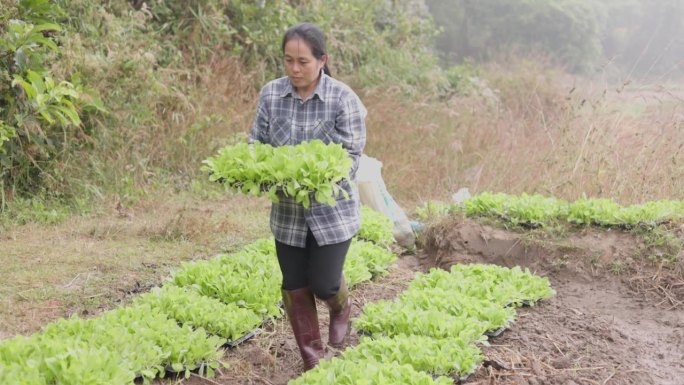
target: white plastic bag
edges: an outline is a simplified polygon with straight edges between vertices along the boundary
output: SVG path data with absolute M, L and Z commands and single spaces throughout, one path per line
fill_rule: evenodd
M 357 181 L 361 203 L 362 203 L 390 218 L 394 224 L 394 228 L 393 235 L 398 244 L 406 248 L 413 249 L 415 246 L 415 236 L 409 220 L 405 213 L 388 192 L 381 174 L 382 163 L 375 158 L 369 157 L 364 154 L 360 157 L 359 167 L 357 171 Z

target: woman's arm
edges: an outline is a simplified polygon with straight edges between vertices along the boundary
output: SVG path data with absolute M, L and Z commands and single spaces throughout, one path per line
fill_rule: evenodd
M 268 130 L 269 120 L 268 111 L 266 107 L 266 103 L 262 91 L 262 96 L 260 96 L 257 106 L 255 119 L 252 127 L 248 137 L 248 142 L 251 143 L 258 141 L 262 143 L 269 143 L 268 136 Z
M 353 165 L 350 171 L 350 179 L 354 181 L 358 167 L 359 160 L 365 146 L 366 140 L 366 133 L 365 118 L 367 114 L 366 109 L 356 94 L 351 92 L 340 100 L 340 108 L 337 114 L 335 123 L 336 129 L 341 137 L 341 143 L 349 154 L 353 161 Z

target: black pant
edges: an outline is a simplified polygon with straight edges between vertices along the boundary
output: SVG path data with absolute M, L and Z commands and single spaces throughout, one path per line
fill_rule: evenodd
M 338 292 L 346 255 L 352 239 L 336 244 L 319 246 L 310 229 L 307 235 L 306 248 L 295 247 L 276 241 L 276 250 L 283 278 L 282 288 L 286 290 L 292 290 L 309 287 L 316 296 L 324 300 L 330 298 Z

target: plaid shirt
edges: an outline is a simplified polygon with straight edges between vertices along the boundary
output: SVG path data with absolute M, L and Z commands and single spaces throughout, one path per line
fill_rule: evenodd
M 257 141 L 275 146 L 294 145 L 306 140 L 319 139 L 327 143 L 340 143 L 347 151 L 354 162 L 348 179 L 354 181 L 359 162 L 366 140 L 365 117 L 367 112 L 357 95 L 345 84 L 321 73 L 321 78 L 313 93 L 307 100 L 303 100 L 295 91 L 287 77 L 276 79 L 265 85 L 261 91 L 256 113 L 256 118 L 249 136 L 250 142 Z M 361 221 L 358 190 L 344 179 L 340 184 L 350 195 L 349 201 L 339 196 L 335 208 L 319 203 L 312 199 L 310 208 L 306 209 L 293 198 L 279 194 L 280 202 L 272 206 L 270 218 L 270 226 L 275 238 L 280 242 L 292 246 L 305 248 L 306 242 L 307 230 L 311 230 L 318 244 L 322 246 L 343 242 L 353 237 L 359 229 Z

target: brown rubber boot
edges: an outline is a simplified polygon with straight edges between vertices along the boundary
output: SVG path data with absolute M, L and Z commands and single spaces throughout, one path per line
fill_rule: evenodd
M 320 336 L 320 332 L 315 301 L 313 294 L 309 288 L 302 288 L 294 290 L 282 290 L 282 296 L 285 310 L 293 330 L 294 335 L 302 357 L 305 371 L 313 368 L 318 364 L 324 353 L 324 347 Z
M 351 300 L 348 294 L 348 290 L 344 278 L 342 278 L 338 292 L 332 297 L 325 300 L 325 302 L 328 306 L 330 315 L 329 332 L 329 340 L 328 344 L 335 349 L 340 349 L 344 346 L 345 340 L 349 331 L 349 323 L 351 308 Z

